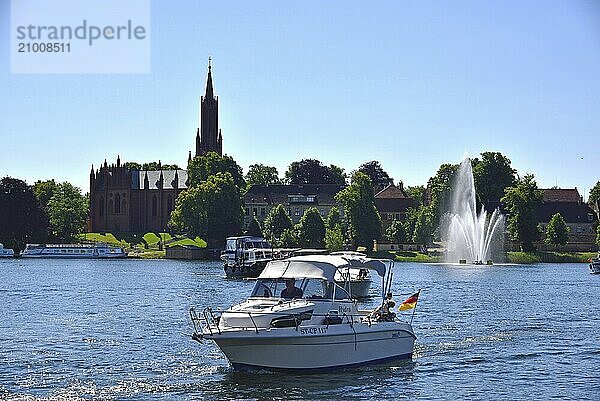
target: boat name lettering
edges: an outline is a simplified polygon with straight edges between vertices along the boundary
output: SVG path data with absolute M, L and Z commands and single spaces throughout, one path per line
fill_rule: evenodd
M 348 306 L 340 305 L 338 306 L 338 310 L 340 313 L 344 313 L 352 311 L 350 310 L 352 309 Z
M 302 328 L 300 329 L 300 333 L 301 335 L 320 334 L 326 334 L 327 332 L 327 328 L 325 327 L 313 327 L 309 328 Z

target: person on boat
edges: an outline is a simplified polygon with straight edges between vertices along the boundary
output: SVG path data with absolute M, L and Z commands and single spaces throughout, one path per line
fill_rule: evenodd
M 281 298 L 287 299 L 302 298 L 303 294 L 303 291 L 299 288 L 295 286 L 295 279 L 286 279 L 285 282 L 286 286 L 287 287 L 282 290 L 281 294 Z
M 392 298 L 392 293 L 387 293 L 387 294 L 382 304 L 380 305 L 374 310 L 369 314 L 369 318 L 379 321 L 393 321 L 396 315 L 392 310 L 395 306 L 395 302 Z

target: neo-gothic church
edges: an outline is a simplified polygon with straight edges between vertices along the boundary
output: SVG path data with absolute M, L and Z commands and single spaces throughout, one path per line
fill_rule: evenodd
M 99 169 L 94 170 L 93 165 L 90 174 L 90 211 L 88 230 L 92 232 L 142 232 L 167 230 L 167 225 L 178 194 L 188 187 L 188 174 L 186 170 L 163 170 L 159 167 L 158 171 L 131 170 L 123 166 L 118 156 L 116 164 L 107 165 L 106 159 Z M 196 131 L 196 145 L 195 156 L 201 156 L 211 151 L 222 155 L 222 136 L 218 124 L 218 98 L 214 94 L 210 59 L 205 93 L 200 102 L 200 124 Z M 191 158 L 191 152 L 189 152 L 188 163 Z

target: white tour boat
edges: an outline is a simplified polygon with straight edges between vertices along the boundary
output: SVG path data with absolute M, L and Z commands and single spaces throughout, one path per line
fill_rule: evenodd
M 226 239 L 226 247 L 220 256 L 224 264 L 224 270 L 227 277 L 257 277 L 268 262 L 273 259 L 273 250 L 271 244 L 262 237 L 241 236 L 237 237 L 230 237 Z
M 14 257 L 14 253 L 13 249 L 8 248 L 4 248 L 3 244 L 0 243 L 0 258 L 9 257 Z
M 596 258 L 591 258 L 590 261 L 589 267 L 591 275 L 592 274 L 600 274 L 600 252 Z
M 27 244 L 25 250 L 21 253 L 21 257 L 28 258 L 67 258 L 71 259 L 92 258 L 124 258 L 128 255 L 122 248 L 107 245 L 103 243 L 97 244 Z
M 349 255 L 314 255 L 293 257 L 269 262 L 260 275 L 249 298 L 219 313 L 207 307 L 199 314 L 191 307 L 190 313 L 194 328 L 193 338 L 198 341 L 205 339 L 213 340 L 222 351 L 235 369 L 318 370 L 343 368 L 412 357 L 415 338 L 411 324 L 397 319 L 395 314 L 390 311 L 392 304 L 390 298 L 382 297 L 382 304 L 374 310 L 359 310 L 356 303 L 344 289 L 335 283 L 334 278 L 339 269 L 362 268 L 376 271 L 383 279 L 382 293 L 386 295 L 391 285 L 393 262 Z

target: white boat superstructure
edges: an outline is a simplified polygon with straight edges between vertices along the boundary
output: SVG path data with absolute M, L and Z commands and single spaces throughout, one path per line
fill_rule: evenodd
M 25 249 L 20 255 L 25 258 L 67 258 L 71 259 L 92 258 L 123 258 L 128 255 L 122 248 L 112 246 L 102 243 L 96 244 L 27 244 Z
M 597 257 L 590 260 L 589 268 L 591 274 L 600 274 L 600 252 Z
M 227 277 L 257 277 L 269 261 L 273 259 L 273 250 L 271 245 L 264 237 L 241 236 L 239 237 L 230 237 L 226 239 L 226 246 L 225 250 L 221 255 L 221 259 L 224 264 L 224 270 Z
M 4 248 L 3 244 L 0 243 L 0 258 L 10 257 L 14 257 L 14 250 L 9 248 Z
M 382 307 L 372 310 L 360 310 L 348 292 L 334 282 L 337 270 L 350 266 L 377 271 L 384 281 L 384 294 L 391 285 L 391 266 L 394 262 L 357 257 L 326 255 L 293 257 L 269 262 L 260 275 L 249 298 L 219 313 L 207 307 L 199 314 L 192 307 L 190 314 L 195 330 L 193 338 L 199 341 L 206 339 L 214 340 L 235 369 L 253 368 L 283 370 L 310 370 L 333 369 L 381 362 L 395 359 L 412 358 L 415 337 L 411 324 L 398 320 L 395 314 Z

